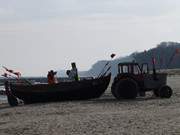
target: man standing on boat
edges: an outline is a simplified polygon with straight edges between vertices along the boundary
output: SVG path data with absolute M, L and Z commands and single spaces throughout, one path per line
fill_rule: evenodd
M 77 67 L 76 69 L 76 64 L 75 63 L 71 63 L 72 69 L 71 70 L 67 70 L 66 74 L 67 74 L 70 79 L 74 81 L 79 81 L 78 72 Z
M 74 80 L 74 76 L 71 71 L 72 70 L 67 70 L 66 73 L 69 79 L 74 81 L 75 79 Z
M 48 84 L 53 84 L 57 83 L 57 78 L 55 76 L 57 72 L 55 72 L 52 70 L 51 69 L 48 73 L 47 77 L 48 79 Z

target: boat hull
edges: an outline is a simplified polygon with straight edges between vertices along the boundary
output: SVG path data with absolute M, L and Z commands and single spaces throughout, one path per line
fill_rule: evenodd
M 18 98 L 22 100 L 26 103 L 45 102 L 57 101 L 70 100 L 85 100 L 94 98 L 98 98 L 104 93 L 108 86 L 110 81 L 111 75 L 109 74 L 108 76 L 100 78 L 95 79 L 78 81 L 74 82 L 62 82 L 55 84 L 50 84 L 52 85 L 46 84 L 36 84 L 32 85 L 22 84 L 12 84 L 10 85 L 10 89 L 13 95 Z

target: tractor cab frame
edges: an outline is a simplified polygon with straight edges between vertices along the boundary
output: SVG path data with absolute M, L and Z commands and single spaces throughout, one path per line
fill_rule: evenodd
M 129 74 L 133 74 L 138 75 L 143 73 L 144 74 L 148 74 L 149 72 L 149 68 L 147 63 L 143 63 L 141 66 L 137 63 L 122 63 L 118 64 L 118 73 L 120 74 L 124 74 L 128 73 Z

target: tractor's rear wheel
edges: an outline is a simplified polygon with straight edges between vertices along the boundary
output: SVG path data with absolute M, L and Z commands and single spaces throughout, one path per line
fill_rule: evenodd
M 111 88 L 111 92 L 113 96 L 117 99 L 120 99 L 122 97 L 118 97 L 118 95 L 115 90 L 115 89 L 117 82 L 113 81 Z
M 162 87 L 159 89 L 159 96 L 162 98 L 170 98 L 171 97 L 173 93 L 172 89 L 168 86 L 167 85 Z
M 121 80 L 114 85 L 116 86 L 112 86 L 112 90 L 111 90 L 114 97 L 116 97 L 118 99 L 124 98 L 125 99 L 135 99 L 137 97 L 138 91 L 138 85 L 134 80 L 130 79 L 125 79 Z

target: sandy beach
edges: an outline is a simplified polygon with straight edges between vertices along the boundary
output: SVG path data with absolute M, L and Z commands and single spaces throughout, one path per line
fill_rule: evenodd
M 168 99 L 162 99 L 153 97 L 150 92 L 145 98 L 138 98 L 135 100 L 125 100 L 117 101 L 111 94 L 109 88 L 106 92 L 100 99 L 97 99 L 85 101 L 74 101 L 51 103 L 43 103 L 28 105 L 21 105 L 17 107 L 11 107 L 6 103 L 0 103 L 0 135 L 37 135 L 41 134 L 58 135 L 77 135 L 81 134 L 86 135 L 94 135 L 98 134 L 113 135 L 155 135 L 179 135 L 180 133 L 180 76 L 172 76 L 168 78 L 168 84 L 173 88 L 174 92 L 172 98 Z

